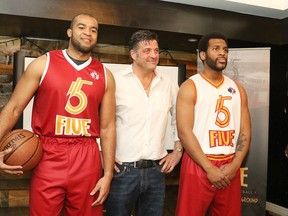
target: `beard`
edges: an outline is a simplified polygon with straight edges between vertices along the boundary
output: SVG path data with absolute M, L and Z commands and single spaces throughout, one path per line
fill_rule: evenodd
M 206 59 L 206 64 L 212 69 L 218 72 L 223 72 L 221 71 L 225 69 L 227 65 L 227 60 L 224 66 L 222 63 L 221 66 L 218 66 L 217 63 L 217 58 L 214 62 L 213 58 L 212 60 L 207 54 Z
M 86 54 L 91 53 L 96 44 L 96 42 L 89 47 L 88 47 L 81 45 L 82 44 L 78 41 L 74 39 L 73 34 L 71 38 L 71 43 L 76 50 L 82 53 Z

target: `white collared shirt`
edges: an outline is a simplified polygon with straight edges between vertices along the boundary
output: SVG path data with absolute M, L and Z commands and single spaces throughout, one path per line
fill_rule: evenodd
M 132 65 L 128 69 L 114 74 L 116 85 L 116 129 L 117 133 L 116 152 L 116 158 L 123 162 L 130 162 L 137 161 L 141 159 L 146 159 L 157 160 L 162 158 L 168 154 L 165 145 L 165 137 L 168 121 L 168 116 L 171 115 L 171 123 L 173 130 L 174 141 L 179 140 L 176 127 L 176 99 L 179 88 L 173 81 L 164 74 L 156 71 L 156 77 L 153 79 L 150 90 L 149 97 L 147 96 L 143 87 L 140 81 L 132 71 Z

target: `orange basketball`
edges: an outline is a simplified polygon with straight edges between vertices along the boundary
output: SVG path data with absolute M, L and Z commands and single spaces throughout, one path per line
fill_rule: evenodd
M 23 129 L 17 129 L 10 132 L 3 137 L 0 143 L 0 150 L 2 151 L 10 148 L 14 149 L 8 154 L 4 158 L 4 162 L 8 165 L 14 165 L 18 166 L 20 165 L 24 168 L 21 170 L 25 171 L 32 170 L 39 162 L 42 156 L 43 151 L 42 146 L 37 135 L 30 131 Z

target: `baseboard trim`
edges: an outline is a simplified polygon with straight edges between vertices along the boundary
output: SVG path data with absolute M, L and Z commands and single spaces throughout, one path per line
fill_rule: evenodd
M 266 202 L 266 210 L 269 212 L 274 213 L 278 215 L 284 216 L 288 216 L 288 209 L 284 207 L 274 204 L 275 203 Z

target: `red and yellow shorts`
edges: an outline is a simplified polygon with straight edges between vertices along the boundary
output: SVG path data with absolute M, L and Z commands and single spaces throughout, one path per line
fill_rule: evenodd
M 240 173 L 240 169 L 236 175 L 227 188 L 223 189 L 218 189 L 214 188 L 209 180 L 208 180 L 206 172 L 191 159 L 186 152 L 184 152 L 181 165 L 180 178 L 176 215 L 181 216 L 204 216 L 208 211 L 210 216 L 241 216 L 241 192 Z M 234 155 L 230 155 L 226 156 L 222 155 L 221 156 L 213 155 L 206 155 L 211 162 L 211 163 L 218 167 L 231 162 Z
M 41 137 L 41 141 L 44 151 L 42 159 L 33 172 L 31 178 L 30 201 L 30 215 L 53 216 L 61 215 L 59 214 L 64 210 L 65 215 L 76 216 L 81 215 L 90 216 L 94 215 L 98 216 L 103 215 L 103 206 L 92 207 L 92 203 L 96 200 L 96 197 L 90 195 L 97 182 L 101 178 L 102 172 L 102 167 L 99 149 L 95 138 L 63 138 Z

